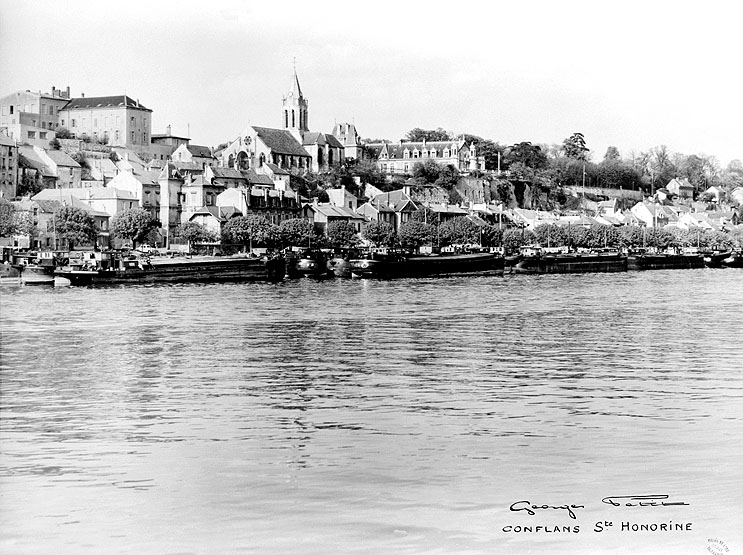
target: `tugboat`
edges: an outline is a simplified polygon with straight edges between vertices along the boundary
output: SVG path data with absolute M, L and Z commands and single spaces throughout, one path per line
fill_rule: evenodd
M 300 253 L 296 261 L 295 271 L 300 276 L 306 277 L 321 278 L 327 277 L 331 272 L 324 254 L 320 249 L 314 250 L 308 249 Z
M 735 251 L 730 254 L 730 256 L 723 260 L 723 264 L 727 267 L 734 268 L 743 268 L 743 252 L 739 251 Z
M 22 285 L 39 285 L 54 286 L 54 278 L 55 260 L 54 253 L 50 252 L 40 252 L 36 254 L 30 252 L 28 256 L 20 257 L 14 267 L 18 269 L 20 273 L 20 281 Z

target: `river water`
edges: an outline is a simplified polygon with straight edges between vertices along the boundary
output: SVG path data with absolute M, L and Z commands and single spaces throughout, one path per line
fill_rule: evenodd
M 105 288 L 1 289 L 0 434 L 0 553 L 723 553 L 743 553 L 743 356 L 743 271 L 704 269 L 583 275 L 475 277 L 389 281 L 348 280 Z M 668 506 L 612 506 L 605 496 L 667 495 Z M 576 508 L 510 510 L 513 504 Z M 670 522 L 691 530 L 660 531 Z

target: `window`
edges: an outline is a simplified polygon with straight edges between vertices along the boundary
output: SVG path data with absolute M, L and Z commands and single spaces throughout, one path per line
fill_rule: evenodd
M 45 132 L 39 132 L 39 138 L 42 139 L 46 139 L 47 137 L 47 133 Z
M 115 131 L 115 139 L 118 143 L 120 137 L 120 133 L 118 129 L 116 130 Z
M 413 158 L 418 158 L 419 156 L 419 152 L 417 149 L 413 151 Z
M 73 119 L 71 121 L 71 127 L 74 128 L 76 127 L 76 121 L 77 120 Z
M 87 118 L 82 118 L 82 127 L 85 128 L 87 127 Z
M 46 128 L 46 122 L 42 121 L 41 123 L 41 127 L 44 128 Z
M 402 157 L 406 159 L 410 157 L 410 153 L 408 149 L 405 149 Z
M 450 153 L 449 149 L 446 149 L 445 148 L 443 156 L 448 158 L 450 155 Z
M 36 119 L 32 119 L 32 124 L 35 128 L 36 126 L 37 121 Z
M 31 139 L 35 139 L 36 137 L 36 133 L 33 131 L 28 131 L 28 138 Z
M 133 131 L 131 131 L 131 142 L 134 143 L 135 141 L 135 132 Z
M 13 115 L 14 113 L 14 106 L 12 105 L 9 106 L 9 111 L 10 115 Z
M 63 126 L 65 125 L 65 121 L 63 118 L 61 121 L 61 125 Z
M 49 108 L 49 113 L 50 115 L 54 115 L 54 105 L 50 105 Z

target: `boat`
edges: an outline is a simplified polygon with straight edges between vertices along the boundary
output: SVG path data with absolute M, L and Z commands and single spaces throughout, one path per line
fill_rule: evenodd
M 736 252 L 732 252 L 729 257 L 723 260 L 724 267 L 737 268 L 743 268 L 743 252 L 738 251 Z
M 281 281 L 285 274 L 285 265 L 283 257 L 248 257 L 244 255 L 229 256 L 196 256 L 188 258 L 165 258 L 105 257 L 96 265 L 69 265 L 56 270 L 53 275 L 68 279 L 72 285 L 138 284 L 191 282 L 258 281 Z
M 732 251 L 729 250 L 724 252 L 716 252 L 706 253 L 703 257 L 704 263 L 706 267 L 715 268 L 719 268 L 724 267 L 724 260 L 728 258 L 732 255 Z
M 495 253 L 487 252 L 448 254 L 414 255 L 391 251 L 368 252 L 363 256 L 349 260 L 351 274 L 357 277 L 392 278 L 427 277 L 442 276 L 456 274 L 503 274 L 504 264 L 504 257 Z
M 299 254 L 294 263 L 294 274 L 300 277 L 307 277 L 320 278 L 327 277 L 333 273 L 328 267 L 326 258 L 323 252 L 319 249 L 313 250 L 307 249 Z
M 35 285 L 54 286 L 55 281 L 54 270 L 55 268 L 36 264 L 23 266 L 20 276 L 21 283 L 24 285 Z
M 513 267 L 513 272 L 525 274 L 551 274 L 582 273 L 623 272 L 627 270 L 627 255 L 613 250 L 577 252 L 568 252 L 566 248 L 554 249 L 548 249 L 536 246 L 528 246 L 521 249 L 520 257 Z
M 693 253 L 640 253 L 638 254 L 630 254 L 628 258 L 628 270 L 680 269 L 704 268 L 705 263 L 703 254 Z
M 25 285 L 39 285 L 54 286 L 54 273 L 56 260 L 53 252 L 26 252 L 14 255 L 14 261 L 12 266 L 16 271 L 20 284 Z
M 335 277 L 348 278 L 352 277 L 350 258 L 349 254 L 336 253 L 327 259 L 327 265 L 328 271 L 332 273 Z

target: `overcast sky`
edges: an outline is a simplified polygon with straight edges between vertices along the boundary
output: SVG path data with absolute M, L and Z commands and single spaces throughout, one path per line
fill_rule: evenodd
M 362 137 L 398 139 L 413 127 L 436 128 L 479 135 L 507 145 L 525 140 L 537 143 L 558 143 L 574 132 L 583 132 L 594 161 L 601 161 L 608 145 L 618 146 L 623 156 L 662 144 L 677 152 L 715 155 L 722 164 L 743 156 L 743 40 L 741 36 L 741 2 L 725 1 L 685 2 L 473 1 L 259 2 L 128 1 L 118 2 L 0 0 L 0 97 L 20 89 L 49 91 L 51 87 L 70 88 L 73 96 L 103 96 L 126 93 L 154 111 L 152 133 L 163 133 L 169 123 L 174 134 L 191 136 L 193 143 L 213 146 L 236 138 L 246 125 L 281 126 L 281 99 L 290 87 L 293 57 L 308 106 L 310 130 L 331 132 L 335 122 L 354 121 Z

